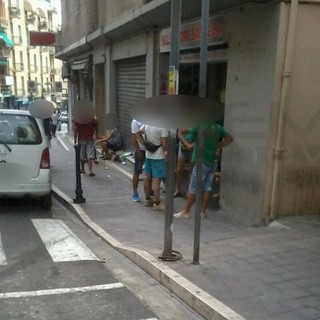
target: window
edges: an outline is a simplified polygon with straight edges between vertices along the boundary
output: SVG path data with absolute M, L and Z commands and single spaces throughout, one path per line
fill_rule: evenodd
M 4 114 L 0 114 L 0 139 L 2 143 L 11 144 L 33 145 L 42 143 L 42 139 L 40 131 L 38 125 L 36 121 L 33 117 L 26 115 L 20 115 L 8 114 L 2 113 Z

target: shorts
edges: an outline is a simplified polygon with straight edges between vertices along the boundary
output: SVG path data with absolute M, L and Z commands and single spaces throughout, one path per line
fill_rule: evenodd
M 202 169 L 202 191 L 206 192 L 210 192 L 212 190 L 212 186 L 215 170 L 216 172 L 216 164 L 210 165 L 203 164 Z M 188 190 L 190 194 L 196 194 L 196 164 L 192 170 L 192 174 L 189 186 L 189 190 Z
M 96 157 L 96 153 L 95 142 L 92 140 L 88 141 L 79 141 L 79 145 L 81 146 L 80 151 L 80 159 L 81 161 L 85 161 L 87 159 L 95 159 Z
M 158 160 L 150 159 L 146 158 L 145 163 L 145 174 L 157 179 L 165 179 L 166 175 L 166 164 L 165 159 L 156 159 Z
M 143 167 L 145 160 L 145 150 L 141 150 L 142 154 L 142 159 L 139 159 L 137 155 L 137 152 L 135 152 L 134 157 L 135 162 L 134 167 L 134 175 L 140 175 L 142 172 Z

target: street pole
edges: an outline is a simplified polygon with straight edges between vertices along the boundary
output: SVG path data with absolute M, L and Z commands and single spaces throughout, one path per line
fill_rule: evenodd
M 80 162 L 80 150 L 81 146 L 79 144 L 75 144 L 74 146 L 75 150 L 75 159 L 76 177 L 76 188 L 75 192 L 76 196 L 73 201 L 78 204 L 81 203 L 85 203 L 85 199 L 83 196 L 83 192 L 81 182 Z
M 173 197 L 175 184 L 175 163 L 176 129 L 170 129 L 168 137 L 168 153 L 167 164 L 166 187 L 166 199 L 164 240 L 164 249 L 163 254 L 159 258 L 166 261 L 174 261 L 182 258 L 181 254 L 172 250 L 172 244 L 173 234 L 172 227 L 173 221 L 174 199 Z M 179 67 L 179 54 L 180 34 L 181 12 L 181 0 L 171 0 L 171 43 L 169 63 L 169 94 L 173 95 L 177 94 L 177 74 Z
M 203 154 L 204 135 L 204 131 L 203 127 L 199 127 L 197 137 L 197 152 L 196 175 L 196 200 L 194 220 L 194 241 L 193 264 L 199 264 L 200 250 L 200 241 L 201 219 L 202 186 L 202 176 Z M 199 89 L 199 96 L 205 98 L 206 96 L 207 65 L 207 56 L 208 34 L 209 6 L 209 0 L 202 0 L 201 21 L 201 37 L 200 60 Z

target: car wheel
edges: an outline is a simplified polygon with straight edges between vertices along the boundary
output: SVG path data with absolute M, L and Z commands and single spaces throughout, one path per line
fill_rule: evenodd
M 52 205 L 52 194 L 50 193 L 42 197 L 41 198 L 41 208 L 45 210 L 50 210 Z

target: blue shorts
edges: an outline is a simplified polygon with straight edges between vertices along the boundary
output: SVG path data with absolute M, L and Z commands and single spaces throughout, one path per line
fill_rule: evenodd
M 202 169 L 202 191 L 208 192 L 212 190 L 212 186 L 215 170 L 216 172 L 216 164 L 212 165 L 209 165 L 203 164 Z M 189 190 L 188 190 L 190 194 L 196 194 L 196 164 L 193 169 L 191 178 L 189 186 Z
M 135 162 L 134 167 L 134 174 L 136 175 L 140 175 L 142 172 L 143 165 L 145 161 L 145 150 L 141 150 L 142 156 L 141 160 L 137 155 L 137 152 L 135 152 L 134 157 Z
M 157 179 L 164 179 L 166 176 L 166 163 L 164 159 L 158 159 L 156 160 L 147 158 L 145 161 L 145 174 Z

